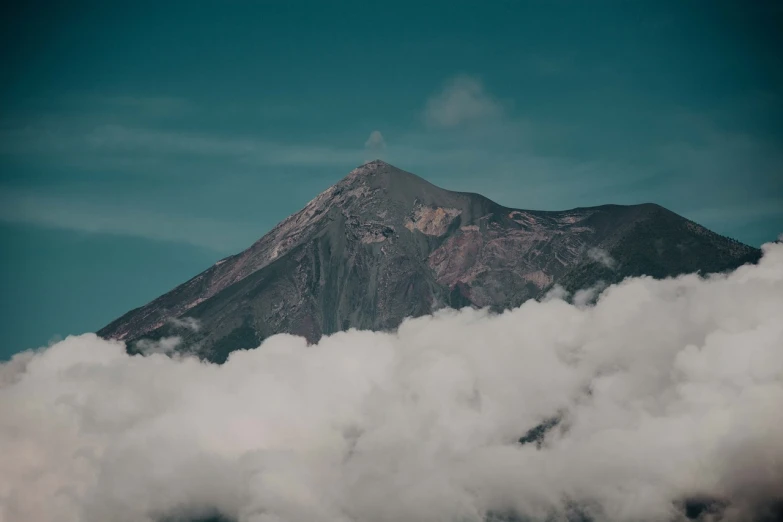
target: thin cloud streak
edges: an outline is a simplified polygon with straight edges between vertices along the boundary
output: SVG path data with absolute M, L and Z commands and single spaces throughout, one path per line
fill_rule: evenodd
M 189 244 L 223 253 L 234 252 L 248 246 L 257 236 L 257 229 L 249 227 L 247 223 L 227 222 L 195 216 L 176 215 L 166 212 L 147 211 L 136 208 L 125 207 L 46 195 L 16 191 L 3 191 L 0 195 L 0 221 L 8 223 L 22 223 L 50 228 L 92 233 L 127 235 L 154 240 Z
M 81 163 L 88 165 L 93 154 L 98 163 L 105 163 L 115 157 L 123 159 L 128 155 L 145 160 L 152 158 L 161 159 L 183 156 L 232 159 L 243 164 L 277 166 L 352 165 L 361 161 L 364 151 L 362 147 L 351 149 L 314 145 L 286 144 L 248 137 L 228 137 L 197 133 L 165 131 L 116 125 L 104 125 L 87 130 L 70 129 L 66 126 L 56 127 L 30 127 L 7 130 L 0 134 L 0 154 L 11 156 L 32 156 L 34 161 L 39 156 L 49 156 L 55 161 L 62 157 L 88 155 Z

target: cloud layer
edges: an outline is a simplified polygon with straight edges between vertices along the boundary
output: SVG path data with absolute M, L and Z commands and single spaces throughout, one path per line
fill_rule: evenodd
M 783 502 L 783 276 L 783 244 L 767 244 L 759 266 L 744 266 L 728 276 L 632 279 L 605 289 L 594 306 L 555 299 L 529 303 L 499 316 L 476 310 L 449 311 L 405 322 L 396 333 L 344 332 L 308 347 L 302 338 L 274 335 L 255 350 L 235 352 L 222 367 L 181 356 L 127 356 L 122 343 L 104 341 L 91 334 L 69 338 L 44 350 L 19 354 L 0 369 L 0 521 L 156 521 L 217 514 L 244 522 L 301 521 L 479 521 L 491 514 L 515 514 L 523 520 L 674 521 L 703 509 L 703 520 L 743 521 L 761 518 Z M 559 420 L 539 444 L 519 444 L 519 438 L 532 428 L 553 417 Z

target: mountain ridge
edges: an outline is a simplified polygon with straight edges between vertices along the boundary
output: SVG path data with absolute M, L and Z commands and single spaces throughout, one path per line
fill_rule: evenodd
M 322 335 L 350 328 L 393 329 L 406 317 L 427 314 L 441 307 L 486 306 L 498 310 L 517 306 L 528 299 L 539 297 L 558 283 L 571 291 L 603 281 L 608 284 L 632 275 L 666 276 L 695 271 L 723 271 L 758 258 L 759 250 L 721 236 L 654 203 L 581 207 L 562 211 L 528 210 L 505 207 L 479 194 L 449 191 L 377 159 L 357 167 L 240 253 L 222 259 L 208 269 L 142 307 L 131 310 L 99 331 L 100 336 L 133 342 L 142 337 L 159 338 L 176 334 L 202 357 L 220 362 L 234 349 L 254 347 L 269 335 L 285 332 L 304 336 L 313 343 Z

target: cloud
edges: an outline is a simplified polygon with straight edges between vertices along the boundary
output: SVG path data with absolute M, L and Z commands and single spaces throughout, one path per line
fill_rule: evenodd
M 168 323 L 177 328 L 180 328 L 192 331 L 192 332 L 196 332 L 200 331 L 201 325 L 197 318 L 189 317 L 178 318 L 176 317 L 172 317 L 168 319 Z
M 107 125 L 94 129 L 85 137 L 90 147 L 106 152 L 128 152 L 167 155 L 185 154 L 190 155 L 234 158 L 247 164 L 264 165 L 351 165 L 360 159 L 360 149 L 341 149 L 327 146 L 278 143 L 253 137 L 231 137 L 183 132 L 161 131 L 112 125 Z
M 172 355 L 181 342 L 181 338 L 177 336 L 173 336 L 169 337 L 164 337 L 157 341 L 146 339 L 142 339 L 136 343 L 135 348 L 141 353 L 145 355 L 160 354 Z
M 697 209 L 689 213 L 689 217 L 698 222 L 721 223 L 739 223 L 748 221 L 769 219 L 783 216 L 783 198 L 770 198 L 762 199 L 754 200 L 752 204 L 726 205 L 717 207 Z
M 597 248 L 590 248 L 587 252 L 588 258 L 602 265 L 607 268 L 612 269 L 616 268 L 616 260 L 612 258 L 610 254 L 604 250 Z
M 577 290 L 574 294 L 571 301 L 575 305 L 579 307 L 587 306 L 594 303 L 596 299 L 600 296 L 600 292 L 605 289 L 607 285 L 604 281 L 598 281 L 596 284 L 589 288 Z M 568 297 L 568 293 L 560 286 L 559 290 L 565 293 L 560 297 L 564 299 Z M 556 293 L 558 286 L 548 292 L 549 295 L 554 290 Z
M 189 111 L 193 110 L 193 106 L 186 99 L 174 97 L 152 96 L 142 96 L 127 95 L 123 96 L 111 96 L 98 98 L 98 101 L 109 107 L 113 107 L 130 110 L 137 114 L 149 117 L 157 117 L 181 115 Z M 97 100 L 89 100 L 94 103 Z
M 118 234 L 162 241 L 168 241 L 188 244 L 221 252 L 226 252 L 243 248 L 258 236 L 258 230 L 246 223 L 223 221 L 195 216 L 179 215 L 124 205 L 112 205 L 105 202 L 94 202 L 60 196 L 38 194 L 26 191 L 5 190 L 0 193 L 0 222 L 29 224 L 53 228 L 93 233 Z
M 365 149 L 372 151 L 378 151 L 382 150 L 386 148 L 386 143 L 384 138 L 381 132 L 377 130 L 373 130 L 368 138 L 365 143 Z
M 57 126 L 30 126 L 0 131 L 0 155 L 33 157 L 37 161 L 47 159 L 77 167 L 106 169 L 113 166 L 125 169 L 155 161 L 181 160 L 188 157 L 209 158 L 221 161 L 232 160 L 244 165 L 287 166 L 335 165 L 350 166 L 357 164 L 361 159 L 362 149 L 339 148 L 328 145 L 282 143 L 251 136 L 230 136 L 184 131 L 158 130 L 150 128 L 110 124 L 83 128 L 72 128 L 67 125 Z
M 481 80 L 475 77 L 466 75 L 460 75 L 446 82 L 441 91 L 428 100 L 425 108 L 424 117 L 425 121 L 429 126 L 445 128 L 457 127 L 465 123 L 486 120 L 497 119 L 503 115 L 503 105 L 487 93 Z
M 384 155 L 386 147 L 386 142 L 381 132 L 377 130 L 373 130 L 364 144 L 366 153 L 365 158 L 367 160 L 372 160 L 382 158 Z
M 335 334 L 309 347 L 303 338 L 280 334 L 267 339 L 258 349 L 233 353 L 224 365 L 208 364 L 189 357 L 129 356 L 121 342 L 102 340 L 91 334 L 68 338 L 42 351 L 21 353 L 0 367 L 0 516 L 5 521 L 156 521 L 219 514 L 241 522 L 302 521 L 483 520 L 491 514 L 515 514 L 526 520 L 563 520 L 577 512 L 589 520 L 622 521 L 684 520 L 683 507 L 719 510 L 722 522 L 761 520 L 783 497 L 783 244 L 768 244 L 758 266 L 745 266 L 728 275 L 630 279 L 605 289 L 594 306 L 575 306 L 555 297 L 498 315 L 476 310 L 448 311 L 404 322 L 396 333 L 353 331 Z M 518 439 L 537 425 L 540 444 L 520 444 Z

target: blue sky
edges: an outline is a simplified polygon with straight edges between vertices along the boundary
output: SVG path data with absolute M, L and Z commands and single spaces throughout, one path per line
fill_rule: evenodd
M 780 2 L 577 2 L 573 1 L 489 2 L 141 2 L 33 3 L 4 10 L 0 30 L 4 82 L 0 83 L 0 229 L 2 276 L 0 355 L 43 344 L 56 336 L 92 330 L 191 277 L 221 257 L 241 250 L 357 165 L 377 156 L 446 188 L 478 192 L 511 207 L 551 209 L 614 203 L 656 202 L 724 234 L 758 246 L 783 231 L 783 69 Z

